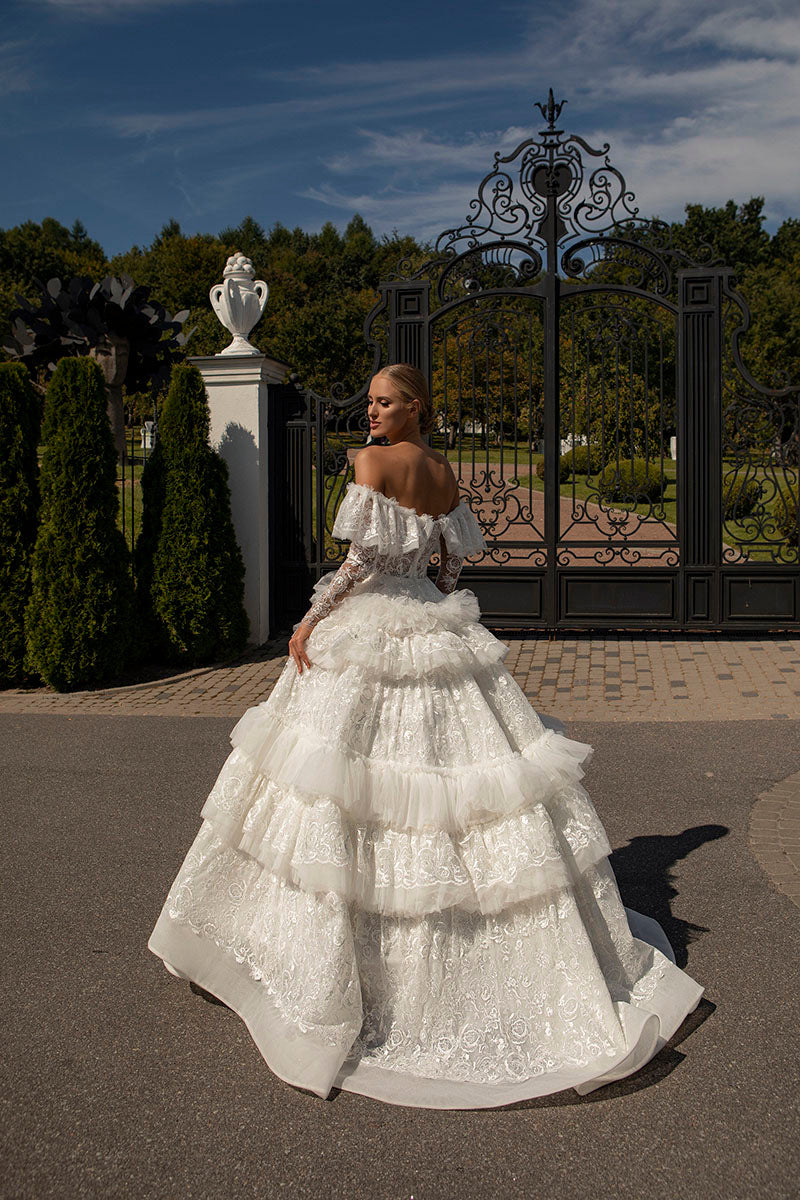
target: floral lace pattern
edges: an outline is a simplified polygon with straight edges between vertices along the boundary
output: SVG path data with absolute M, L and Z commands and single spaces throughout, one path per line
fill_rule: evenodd
M 449 551 L 444 537 L 440 535 L 440 566 L 436 580 L 436 587 L 444 594 L 449 594 L 455 589 L 462 567 L 464 558 Z
M 363 547 L 353 544 L 350 548 L 346 560 L 335 573 L 330 583 L 320 597 L 311 607 L 301 622 L 313 628 L 317 623 L 329 614 L 332 610 L 356 584 L 368 578 L 376 569 L 378 553 L 376 548 Z
M 445 595 L 454 590 L 466 553 L 475 553 L 486 546 L 471 510 L 462 502 L 453 512 L 436 517 L 421 515 L 365 485 L 350 484 L 333 526 L 333 536 L 352 540 L 346 562 L 335 572 L 320 581 L 315 590 L 321 592 L 302 621 L 313 628 L 356 586 L 373 575 L 424 576 L 433 553 L 440 552 L 440 567 L 435 586 Z
M 157 953 L 181 971 L 182 935 L 191 939 L 196 972 L 213 959 L 219 980 L 235 977 L 248 1015 L 269 1004 L 288 1042 L 300 1037 L 332 1054 L 330 1084 L 344 1063 L 357 1090 L 358 1071 L 373 1066 L 396 1078 L 443 1082 L 487 1088 L 532 1080 L 530 1094 L 542 1094 L 542 1079 L 576 1067 L 583 1081 L 630 1057 L 624 1006 L 641 1011 L 640 1031 L 657 1016 L 667 1037 L 701 992 L 658 948 L 634 937 L 610 867 L 606 834 L 580 779 L 592 748 L 547 729 L 501 661 L 505 646 L 480 625 L 475 595 L 455 587 L 463 559 L 486 545 L 467 505 L 439 517 L 421 515 L 364 486 L 351 484 L 333 529 L 352 541 L 344 566 L 317 585 L 310 612 L 309 669 L 299 674 L 290 659 L 266 701 L 246 712 L 231 733 L 233 747 L 202 810 L 201 827 L 171 888 L 158 923 Z M 437 545 L 442 558 L 436 585 L 425 572 Z
M 584 819 L 592 812 L 590 802 L 560 797 L 549 812 L 543 804 L 530 804 L 520 811 L 459 831 L 397 829 L 369 822 L 358 822 L 329 798 L 304 795 L 258 774 L 237 751 L 207 800 L 202 814 L 233 847 L 243 850 L 270 871 L 312 892 L 334 891 L 367 910 L 413 916 L 451 906 L 494 913 L 513 902 L 569 885 L 571 878 L 564 842 L 574 851 L 575 871 L 582 871 L 610 852 L 600 823 Z
M 263 870 L 250 858 L 226 845 L 209 823 L 204 823 L 171 889 L 165 906 L 170 918 L 247 967 L 252 979 L 263 987 L 287 1023 L 322 1044 L 347 1049 L 362 1023 L 361 996 L 348 909 L 337 897 L 308 894 Z
M 313 895 L 263 870 L 247 856 L 226 846 L 208 823 L 202 829 L 167 900 L 169 916 L 246 966 L 291 1026 L 320 1043 L 348 1051 L 348 1056 L 410 1075 L 485 1083 L 536 1077 L 560 1064 L 582 1064 L 625 1047 L 614 1001 L 646 1003 L 670 965 L 659 952 L 632 939 L 622 906 L 612 901 L 606 872 L 588 872 L 579 896 L 567 887 L 490 916 L 450 909 L 414 918 L 369 913 L 332 893 Z M 594 911 L 594 930 L 587 929 L 580 912 Z

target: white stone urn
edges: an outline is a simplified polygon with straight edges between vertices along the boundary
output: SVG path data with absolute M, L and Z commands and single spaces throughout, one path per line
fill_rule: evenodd
M 262 280 L 253 280 L 255 272 L 251 261 L 244 254 L 236 253 L 228 258 L 223 274 L 223 283 L 212 286 L 209 294 L 212 307 L 219 320 L 234 336 L 232 342 L 219 354 L 224 355 L 257 355 L 261 353 L 248 339 L 248 335 L 262 315 L 268 297 L 268 285 Z

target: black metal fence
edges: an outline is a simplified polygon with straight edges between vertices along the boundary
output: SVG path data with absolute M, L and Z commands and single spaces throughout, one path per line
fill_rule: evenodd
M 445 452 L 486 534 L 487 552 L 464 569 L 463 583 L 476 591 L 489 623 L 532 628 L 792 628 L 800 624 L 800 535 L 797 522 L 800 445 L 799 387 L 766 388 L 751 377 L 742 360 L 739 341 L 749 322 L 748 306 L 735 289 L 732 271 L 709 250 L 704 261 L 692 261 L 672 243 L 666 223 L 639 218 L 631 193 L 607 152 L 557 128 L 561 110 L 551 94 L 540 108 L 547 127 L 496 162 L 480 185 L 465 223 L 441 233 L 431 259 L 418 267 L 405 263 L 380 286 L 380 299 L 364 324 L 376 371 L 386 362 L 411 361 L 430 378 L 436 422 L 433 444 Z M 352 454 L 366 441 L 366 382 L 353 397 L 274 388 L 272 422 L 276 609 L 284 622 L 303 613 L 310 583 L 341 561 L 343 549 L 329 533 L 352 469 Z
M 157 438 L 157 419 L 155 414 L 153 420 L 149 420 L 141 425 L 126 429 L 125 442 L 125 455 L 120 457 L 117 470 L 117 482 L 120 494 L 119 523 L 130 549 L 133 550 L 141 525 L 142 502 L 141 477 Z M 132 558 L 130 569 L 134 570 Z

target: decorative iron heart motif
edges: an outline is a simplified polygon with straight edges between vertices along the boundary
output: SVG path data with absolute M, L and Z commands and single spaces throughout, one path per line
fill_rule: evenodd
M 535 168 L 530 177 L 530 185 L 535 193 L 543 197 L 554 195 L 559 196 L 568 191 L 573 181 L 573 173 L 569 166 L 563 163 L 551 165 L 542 164 Z

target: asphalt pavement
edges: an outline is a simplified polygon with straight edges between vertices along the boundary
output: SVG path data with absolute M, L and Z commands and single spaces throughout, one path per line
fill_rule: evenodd
M 401 1108 L 342 1091 L 323 1101 L 272 1076 L 238 1017 L 168 974 L 145 945 L 168 889 L 199 824 L 199 810 L 229 749 L 230 717 L 0 713 L 3 772 L 4 1038 L 2 1105 L 2 1196 L 17 1199 L 55 1197 L 330 1198 L 334 1200 L 583 1200 L 786 1199 L 800 1195 L 800 992 L 797 973 L 800 913 L 768 878 L 748 843 L 748 819 L 758 796 L 800 768 L 800 720 L 570 722 L 569 734 L 596 747 L 585 781 L 615 848 L 613 862 L 626 903 L 661 920 L 683 965 L 706 989 L 704 1000 L 670 1046 L 636 1076 L 580 1098 L 571 1091 L 501 1109 L 460 1111 Z

